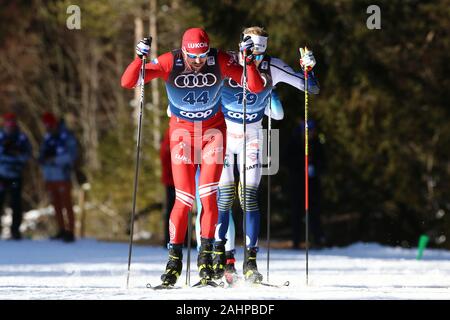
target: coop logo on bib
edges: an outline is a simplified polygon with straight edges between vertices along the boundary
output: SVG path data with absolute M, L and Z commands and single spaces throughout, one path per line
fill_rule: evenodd
M 198 111 L 200 112 L 194 112 L 180 111 L 180 114 L 185 117 L 192 119 L 199 119 L 206 118 L 211 115 L 212 111 L 211 109 L 204 112 Z
M 243 119 L 243 113 L 238 112 L 228 111 L 227 114 L 232 118 L 239 119 Z M 256 113 L 252 113 L 254 114 L 246 114 L 246 119 L 247 121 L 251 121 L 257 118 L 258 114 Z

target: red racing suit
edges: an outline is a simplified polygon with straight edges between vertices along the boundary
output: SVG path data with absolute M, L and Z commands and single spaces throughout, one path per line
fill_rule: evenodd
M 169 226 L 170 244 L 183 244 L 187 228 L 188 212 L 195 200 L 195 172 L 200 165 L 199 192 L 202 205 L 201 220 L 201 238 L 213 239 L 218 218 L 217 197 L 218 185 L 223 166 L 224 152 L 226 145 L 226 127 L 220 101 L 223 79 L 230 78 L 241 84 L 243 67 L 234 63 L 232 57 L 224 52 L 211 48 L 204 66 L 196 72 L 189 67 L 185 61 L 181 50 L 176 50 L 163 54 L 156 59 L 146 64 L 145 83 L 158 77 L 165 81 L 171 115 L 170 124 L 170 144 L 173 176 L 176 192 L 176 200 L 170 216 Z M 142 63 L 141 59 L 137 58 L 126 68 L 121 80 L 122 86 L 130 89 L 141 83 L 140 70 Z M 264 89 L 264 82 L 254 64 L 250 63 L 247 68 L 247 84 L 250 91 L 257 93 Z

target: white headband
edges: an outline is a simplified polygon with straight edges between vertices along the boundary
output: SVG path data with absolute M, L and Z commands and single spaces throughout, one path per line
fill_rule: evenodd
M 244 34 L 244 39 L 246 36 L 250 36 L 254 43 L 255 47 L 255 51 L 260 52 L 265 52 L 267 48 L 267 43 L 268 37 L 261 36 L 252 34 Z

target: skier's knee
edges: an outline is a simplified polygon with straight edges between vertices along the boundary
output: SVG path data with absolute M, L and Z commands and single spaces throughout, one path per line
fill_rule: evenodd
M 246 205 L 245 207 L 247 212 L 252 211 L 258 211 L 258 201 L 257 196 L 258 188 L 254 186 L 247 186 L 245 191 L 246 191 L 245 197 L 246 199 Z M 241 188 L 240 193 L 240 202 L 242 209 L 244 206 L 244 202 L 243 200 L 244 196 L 244 192 L 243 188 Z
M 176 189 L 176 200 L 174 206 L 175 207 L 179 208 L 184 207 L 192 208 L 195 198 L 193 195 L 178 189 Z
M 232 206 L 234 200 L 234 196 L 235 190 L 234 184 L 230 184 L 228 185 L 224 185 L 219 187 L 218 204 L 219 211 L 228 211 Z

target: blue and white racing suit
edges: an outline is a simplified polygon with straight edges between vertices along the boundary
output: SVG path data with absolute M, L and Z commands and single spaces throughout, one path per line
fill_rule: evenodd
M 262 120 L 264 115 L 268 115 L 269 106 L 271 117 L 276 120 L 281 120 L 284 116 L 282 106 L 273 89 L 280 81 L 304 91 L 304 72 L 296 72 L 282 60 L 265 55 L 258 68 L 262 76 L 266 80 L 265 89 L 257 94 L 247 91 L 246 125 L 246 247 L 257 247 L 260 224 L 260 214 L 257 196 L 262 170 L 262 147 L 263 143 Z M 231 210 L 235 195 L 234 165 L 236 156 L 240 177 L 239 181 L 243 181 L 243 147 L 244 142 L 243 125 L 243 94 L 242 87 L 232 80 L 225 79 L 222 94 L 222 110 L 225 117 L 227 128 L 227 144 L 223 170 L 219 183 L 218 201 L 219 217 L 215 234 L 215 240 L 225 242 L 225 251 L 233 251 L 235 247 L 235 231 Z M 309 72 L 308 81 L 308 92 L 314 94 L 319 93 L 319 86 L 313 72 Z M 243 207 L 243 197 L 241 183 L 239 183 L 239 195 L 241 207 Z

